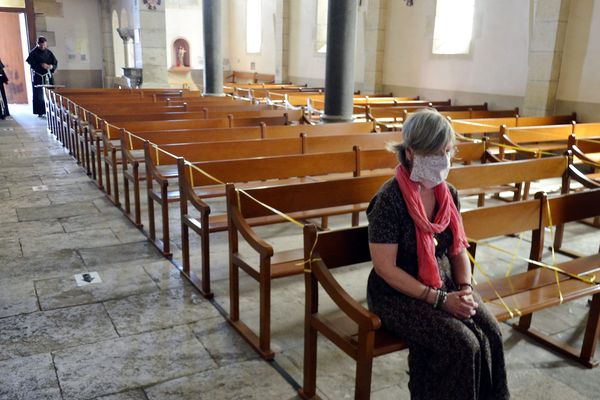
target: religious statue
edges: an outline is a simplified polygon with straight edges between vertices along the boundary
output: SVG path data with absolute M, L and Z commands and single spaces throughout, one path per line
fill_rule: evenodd
M 179 68 L 179 66 L 184 66 L 184 56 L 186 52 L 186 51 L 183 46 L 179 46 L 177 50 L 177 60 L 176 64 Z

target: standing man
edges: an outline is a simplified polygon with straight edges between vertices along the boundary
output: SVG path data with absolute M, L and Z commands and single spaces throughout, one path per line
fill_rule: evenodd
M 33 90 L 33 113 L 40 117 L 44 116 L 46 112 L 45 107 L 43 87 L 39 87 L 39 85 L 54 85 L 53 74 L 57 67 L 57 60 L 54 55 L 47 47 L 47 41 L 45 37 L 40 36 L 37 42 L 37 46 L 30 52 L 26 61 L 30 64 L 32 76 Z
M 4 119 L 10 115 L 8 107 L 8 103 L 5 91 L 4 85 L 8 83 L 8 78 L 4 70 L 5 66 L 0 59 L 0 119 Z

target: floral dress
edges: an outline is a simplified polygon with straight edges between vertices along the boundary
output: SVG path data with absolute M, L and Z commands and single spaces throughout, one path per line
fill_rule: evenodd
M 510 397 L 507 385 L 501 333 L 497 321 L 484 306 L 480 298 L 474 293 L 475 298 L 479 305 L 476 315 L 466 320 L 460 320 L 442 310 L 434 309 L 430 304 L 403 294 L 387 284 L 373 269 L 369 275 L 367 293 L 369 308 L 380 317 L 384 328 L 394 333 L 408 343 L 410 376 L 409 387 L 412 399 L 423 400 L 446 399 L 450 400 L 471 399 L 506 399 Z M 418 277 L 417 247 L 414 224 L 409 214 L 396 179 L 392 178 L 386 182 L 372 200 L 367 210 L 369 225 L 369 242 L 374 243 L 398 244 L 396 265 L 414 277 Z M 450 227 L 436 235 L 436 256 L 444 290 L 451 292 L 457 290 L 452 275 L 448 251 L 454 239 Z M 451 185 L 450 190 L 455 203 L 459 207 L 457 192 Z

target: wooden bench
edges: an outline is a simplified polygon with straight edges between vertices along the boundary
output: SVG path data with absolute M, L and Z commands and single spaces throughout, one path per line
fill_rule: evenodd
M 271 245 L 259 237 L 252 229 L 252 225 L 285 222 L 285 220 L 255 201 L 255 199 L 296 219 L 304 219 L 350 213 L 364 210 L 372 197 L 389 176 L 385 175 L 344 179 L 273 187 L 249 189 L 239 194 L 233 185 L 228 184 L 226 190 L 229 239 L 230 279 L 230 312 L 228 320 L 233 326 L 264 359 L 271 359 L 274 355 L 270 347 L 270 328 L 271 280 L 303 273 L 303 249 L 275 252 Z M 239 307 L 239 272 L 240 268 L 259 283 L 260 299 L 260 327 L 258 335 L 241 319 Z M 249 258 L 240 253 L 238 247 L 238 236 L 242 237 L 260 257 L 258 265 Z
M 184 144 L 169 144 L 158 147 L 145 144 L 146 180 L 147 184 L 149 223 L 149 238 L 166 256 L 170 256 L 169 232 L 168 203 L 179 200 L 179 193 L 169 191 L 169 181 L 177 177 L 175 168 L 164 168 L 165 164 L 175 166 L 176 157 L 182 157 L 190 162 L 209 161 L 271 156 L 293 155 L 315 153 L 349 151 L 356 145 L 365 150 L 385 148 L 387 143 L 401 141 L 401 133 L 376 133 L 361 135 L 313 136 L 301 135 L 297 138 L 285 138 L 248 140 L 233 142 L 215 142 Z M 160 205 L 163 235 L 163 240 L 156 239 L 154 216 L 154 203 Z M 158 189 L 153 189 L 155 183 Z
M 227 119 L 177 120 L 122 122 L 118 123 L 119 127 L 133 133 L 140 131 L 152 131 L 186 129 L 246 127 L 268 125 L 287 125 L 290 121 L 286 112 L 284 115 L 279 117 L 267 117 L 235 118 L 230 114 Z M 100 138 L 103 144 L 103 156 L 105 168 L 106 185 L 107 195 L 116 206 L 120 205 L 119 197 L 117 165 L 121 163 L 121 156 L 118 154 L 121 150 L 120 144 L 119 129 L 115 129 L 111 124 L 105 122 L 101 125 L 103 128 L 103 132 Z M 113 182 L 111 188 L 111 176 Z M 95 147 L 100 147 L 98 143 Z
M 579 362 L 589 368 L 597 366 L 598 362 L 594 360 L 595 347 L 599 337 L 600 285 L 587 283 L 577 279 L 597 272 L 600 268 L 600 252 L 592 255 L 557 264 L 556 267 L 572 275 L 559 273 L 560 287 L 557 283 L 554 272 L 530 262 L 527 272 L 511 275 L 507 277 L 492 279 L 491 284 L 483 283 L 476 285 L 476 290 L 487 303 L 490 310 L 500 322 L 519 316 L 519 321 L 513 327 L 547 347 L 557 351 Z M 511 226 L 520 226 L 520 232 L 525 231 L 536 225 L 532 233 L 531 245 L 529 258 L 534 261 L 541 261 L 544 247 L 544 229 L 550 226 L 550 220 L 554 226 L 600 215 L 600 190 L 590 190 L 578 193 L 567 194 L 549 198 L 544 193 L 538 193 L 535 200 L 510 204 L 517 207 L 498 206 L 495 210 L 491 208 L 481 208 L 462 214 L 468 238 L 478 241 L 511 233 L 518 233 Z M 582 346 L 579 351 L 531 327 L 532 313 L 586 296 L 593 296 Z M 472 245 L 471 251 L 474 256 L 477 247 Z M 523 211 L 515 213 L 519 206 Z M 551 218 L 547 215 L 550 210 Z M 500 297 L 504 305 L 500 304 Z M 559 292 L 563 297 L 562 301 Z
M 565 156 L 556 156 L 540 159 L 535 159 L 487 163 L 479 165 L 468 165 L 450 169 L 447 181 L 454 185 L 461 196 L 509 191 L 513 193 L 513 201 L 526 200 L 528 196 L 528 182 L 561 177 L 562 185 L 566 184 L 569 162 L 569 158 Z M 481 196 L 478 201 L 478 207 L 484 206 Z
M 368 227 L 364 226 L 330 231 L 319 231 L 315 225 L 309 225 L 304 228 L 305 289 L 304 382 L 299 394 L 302 399 L 319 399 L 316 393 L 317 375 L 317 336 L 319 332 L 356 361 L 355 399 L 370 399 L 372 364 L 374 358 L 407 348 L 405 342 L 383 329 L 379 317 L 367 309 L 362 302 L 355 299 L 339 284 L 330 270 L 371 261 L 368 243 Z M 480 240 L 493 237 L 529 231 L 533 232 L 530 259 L 537 261 L 541 258 L 544 228 L 547 224 L 545 214 L 547 197 L 538 194 L 537 199 L 491 207 L 479 208 L 462 212 L 466 233 L 471 239 Z M 525 273 L 492 280 L 492 287 L 486 283 L 476 284 L 475 289 L 487 302 L 488 307 L 500 321 L 512 318 L 506 309 L 491 302 L 497 300 L 494 290 L 501 294 L 504 301 L 513 306 L 517 303 L 522 316 L 529 316 L 536 311 L 558 305 L 557 287 L 554 274 L 550 271 L 533 267 Z M 589 367 L 596 366 L 593 357 L 599 329 L 600 299 L 600 285 L 591 285 L 563 275 L 561 287 L 566 302 L 584 296 L 593 296 L 582 350 L 573 352 L 563 344 L 541 340 L 536 331 L 529 326 L 530 318 L 522 317 L 516 329 L 550 347 L 563 353 Z M 593 192 L 562 196 L 551 200 L 551 209 L 569 210 L 566 214 L 552 213 L 557 223 L 580 218 L 582 213 L 590 215 L 600 213 L 600 189 Z M 558 265 L 576 275 L 584 275 L 598 270 L 600 258 L 597 254 L 586 258 Z M 319 294 L 326 294 L 338 308 L 338 312 L 319 313 Z M 475 256 L 476 244 L 472 243 L 470 251 Z
M 187 163 L 182 159 L 178 159 L 179 188 L 180 200 L 183 271 L 206 298 L 212 296 L 210 285 L 210 267 L 209 234 L 215 232 L 226 230 L 226 214 L 214 214 L 204 199 L 225 196 L 225 186 L 207 177 L 217 177 L 222 182 L 235 183 L 238 188 L 247 189 L 259 186 L 270 186 L 345 178 L 361 175 L 365 170 L 376 171 L 380 174 L 384 173 L 389 176 L 397 161 L 394 154 L 384 150 L 369 150 L 363 151 L 356 147 L 352 151 L 331 153 L 321 153 L 286 156 L 251 158 L 235 160 L 225 160 L 209 162 Z M 191 269 L 189 251 L 189 228 L 200 236 L 201 270 L 201 280 Z M 188 211 L 190 206 L 198 216 L 194 216 Z M 354 215 L 353 224 L 358 224 L 358 216 Z M 326 220 L 320 225 L 326 228 Z
M 144 160 L 144 156 L 138 152 L 143 149 L 145 140 L 157 145 L 181 143 L 247 140 L 252 139 L 285 138 L 300 137 L 301 134 L 310 135 L 325 135 L 329 136 L 338 135 L 365 134 L 373 132 L 374 126 L 370 123 L 337 123 L 337 124 L 270 126 L 263 124 L 259 127 L 221 128 L 197 130 L 183 130 L 171 132 L 156 131 L 140 132 L 133 134 L 122 129 L 120 133 L 122 156 L 124 200 L 124 211 L 126 215 L 136 226 L 141 227 L 140 192 L 139 186 L 141 181 L 146 179 L 145 173 L 139 171 L 140 165 Z M 134 216 L 131 215 L 131 209 L 129 188 L 130 184 L 133 189 L 134 194 Z M 116 164 L 112 167 L 116 170 Z
M 245 82 L 258 83 L 262 82 L 265 83 L 273 83 L 275 80 L 275 75 L 255 72 L 236 71 L 234 70 L 231 74 L 225 77 L 225 82 L 237 83 L 247 81 Z

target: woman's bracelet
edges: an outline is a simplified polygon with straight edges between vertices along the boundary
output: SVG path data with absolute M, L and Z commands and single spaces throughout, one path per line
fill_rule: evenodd
M 446 301 L 448 296 L 448 292 L 438 289 L 436 292 L 436 296 L 435 301 L 433 304 L 433 308 L 436 309 L 440 309 Z

